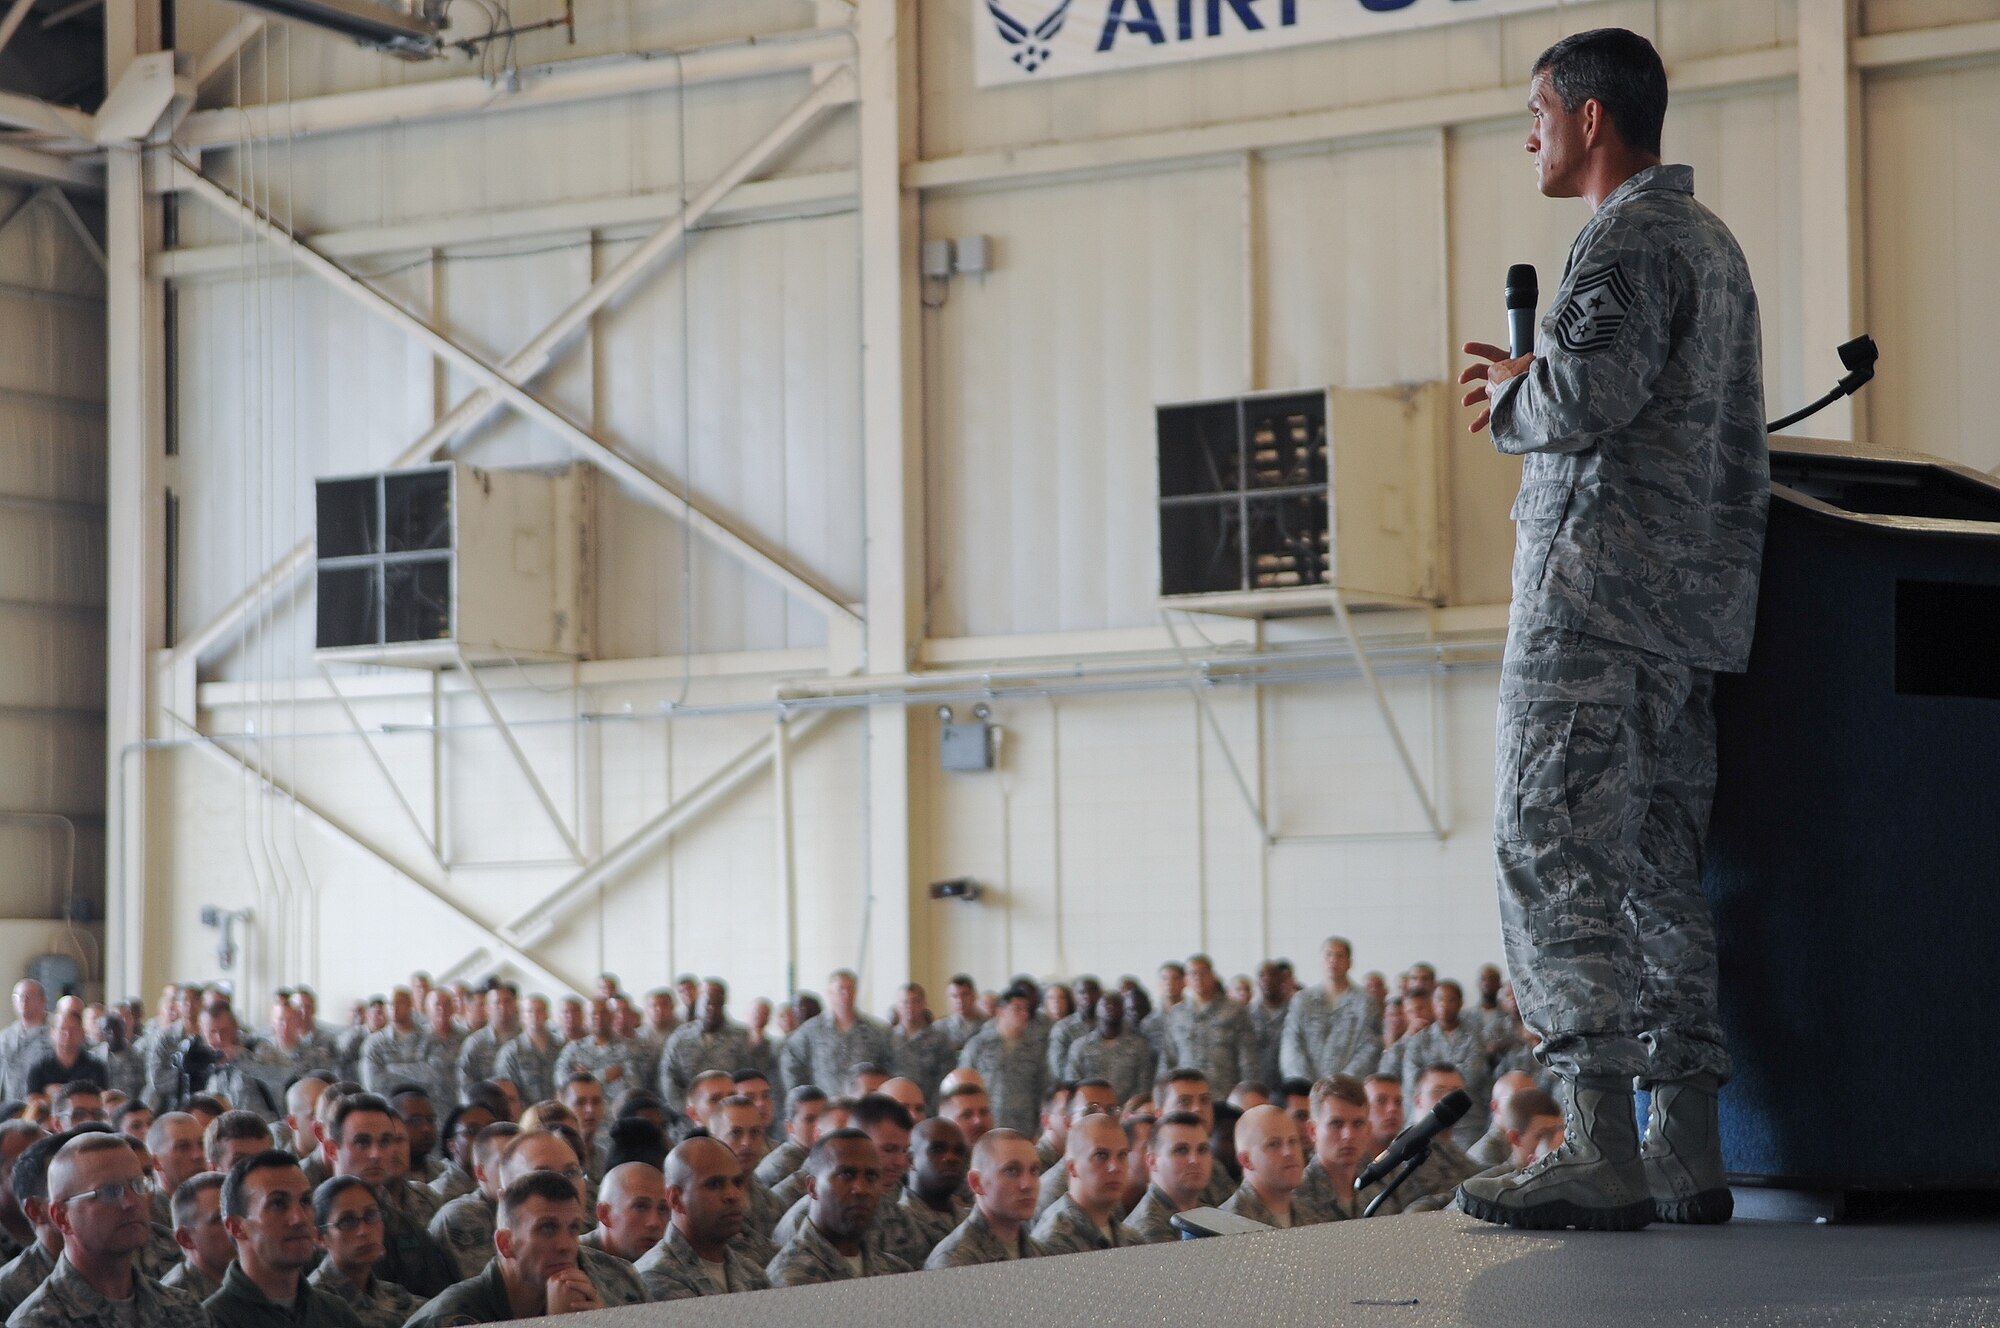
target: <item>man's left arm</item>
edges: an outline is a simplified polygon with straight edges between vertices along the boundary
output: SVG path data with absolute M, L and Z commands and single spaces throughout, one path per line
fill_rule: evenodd
M 1566 281 L 1563 302 L 1551 316 L 1542 347 L 1524 369 L 1492 389 L 1492 432 L 1497 450 L 1506 454 L 1583 452 L 1630 423 L 1642 410 L 1671 351 L 1673 297 L 1669 267 L 1651 240 L 1635 224 L 1613 221 L 1578 255 L 1572 279 Z

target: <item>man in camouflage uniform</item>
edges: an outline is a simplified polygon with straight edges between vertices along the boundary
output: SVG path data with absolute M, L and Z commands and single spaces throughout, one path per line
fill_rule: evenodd
M 1498 347 L 1474 346 L 1467 404 L 1486 399 L 1496 447 L 1527 458 L 1518 501 L 1513 612 L 1500 689 L 1496 834 L 1503 935 L 1523 1017 L 1544 1038 L 1538 1055 L 1559 1077 L 1570 1127 L 1565 1145 L 1517 1177 L 1468 1185 L 1461 1202 L 1475 1216 L 1512 1225 L 1635 1228 L 1653 1220 L 1722 1221 L 1730 1214 L 1715 1119 L 1715 1092 L 1730 1070 L 1717 1019 L 1714 925 L 1703 894 L 1701 851 L 1716 778 L 1712 674 L 1748 666 L 1769 489 L 1757 304 L 1745 258 L 1724 225 L 1693 199 L 1693 173 L 1658 156 L 1667 93 L 1664 66 L 1648 41 L 1620 29 L 1569 36 L 1545 52 L 1534 68 L 1529 142 L 1544 195 L 1586 198 L 1594 213 L 1577 239 L 1535 355 L 1510 360 Z M 1643 1159 L 1632 1112 L 1635 1077 L 1656 1092 Z
M 59 1259 L 64 1239 L 54 1222 L 49 1187 L 50 1168 L 59 1150 L 68 1142 L 69 1136 L 50 1134 L 30 1144 L 15 1161 L 10 1179 L 16 1199 L 35 1232 L 35 1239 L 0 1271 L 0 1317 L 12 1313 L 49 1275 Z
M 665 1238 L 637 1262 L 636 1269 L 652 1301 L 666 1301 L 765 1289 L 771 1285 L 763 1270 L 730 1245 L 742 1231 L 746 1209 L 742 1171 L 734 1153 L 711 1138 L 695 1137 L 678 1146 L 665 1163 L 664 1174 L 670 1220 Z
M 1063 1069 L 1069 1049 L 1075 1041 L 1093 1028 L 1097 1017 L 1097 1005 L 1103 994 L 1101 982 L 1096 977 L 1084 976 L 1076 979 L 1071 991 L 1072 1012 L 1055 1021 L 1050 1030 L 1048 1057 L 1051 1078 L 1059 1079 L 1066 1077 Z
M 360 1049 L 359 1080 L 367 1091 L 382 1097 L 406 1083 L 423 1087 L 434 1101 L 455 1101 L 454 1065 L 443 1041 L 416 1021 L 414 999 L 406 988 L 398 988 L 392 993 L 390 1025 L 367 1036 Z
M 1049 1253 L 1030 1235 L 1041 1167 L 1032 1141 L 1024 1135 L 1002 1126 L 988 1132 L 974 1149 L 968 1181 L 974 1196 L 974 1208 L 959 1227 L 935 1247 L 925 1263 L 926 1270 L 963 1267 L 1041 1257 Z
M 979 1070 L 986 1085 L 996 1125 L 1033 1138 L 1048 1080 L 1045 1045 L 1030 1029 L 1034 1001 L 1030 990 L 1019 983 L 1005 991 L 998 1013 L 970 1038 L 960 1054 L 959 1067 Z
M 1324 984 L 1300 990 L 1290 1001 L 1281 1042 L 1280 1065 L 1283 1076 L 1313 1080 L 1340 1073 L 1360 1078 L 1374 1072 L 1381 1056 L 1380 1013 L 1363 989 L 1349 982 L 1352 959 L 1351 944 L 1343 937 L 1329 937 L 1322 945 Z
M 1313 1085 L 1310 1102 L 1313 1156 L 1309 1159 L 1295 1201 L 1309 1205 L 1324 1222 L 1358 1218 L 1365 1207 L 1365 1199 L 1353 1193 L 1353 1179 L 1366 1160 L 1371 1137 L 1367 1099 L 1362 1083 L 1350 1075 L 1325 1076 Z
M 527 1003 L 527 1016 L 522 1032 L 502 1045 L 496 1054 L 491 1077 L 507 1080 L 515 1084 L 524 1103 L 530 1104 L 551 1099 L 555 1091 L 554 1067 L 562 1048 L 562 1040 L 551 1030 L 548 998 L 532 994 Z
M 1298 1195 L 1305 1171 L 1305 1147 L 1297 1123 L 1283 1107 L 1268 1104 L 1251 1108 L 1237 1123 L 1233 1139 L 1244 1174 L 1241 1184 L 1220 1209 L 1280 1230 L 1328 1220 Z
M 984 1021 L 979 1012 L 977 986 L 969 975 L 959 974 L 950 979 L 947 989 L 947 1003 L 951 1012 L 937 1021 L 937 1026 L 943 1029 L 954 1050 L 954 1055 L 959 1052 Z
M 925 1112 L 935 1110 L 938 1088 L 943 1078 L 956 1066 L 962 1043 L 957 1043 L 941 1024 L 929 1017 L 926 992 L 920 984 L 908 983 L 899 991 L 897 1023 L 891 1028 L 891 1067 L 897 1076 L 910 1080 L 922 1091 Z
M 495 1063 L 501 1050 L 521 1033 L 518 993 L 511 985 L 495 981 L 489 985 L 483 997 L 487 1018 L 483 1026 L 467 1035 L 460 1047 L 456 1071 L 462 1090 L 495 1076 Z
M 894 1058 L 889 1033 L 885 1023 L 855 1010 L 858 981 L 852 972 L 840 969 L 830 976 L 827 989 L 828 1009 L 803 1023 L 782 1045 L 781 1067 L 787 1091 L 804 1083 L 813 1083 L 830 1093 L 843 1091 L 853 1065 L 868 1062 L 886 1065 Z
M 1158 1054 L 1154 1044 L 1126 1025 L 1125 997 L 1117 992 L 1102 993 L 1097 1002 L 1096 1026 L 1071 1042 L 1060 1077 L 1075 1081 L 1102 1079 L 1111 1085 L 1120 1103 L 1152 1091 L 1159 1068 Z
M 133 1256 L 144 1235 L 148 1198 L 144 1173 L 137 1155 L 116 1137 L 91 1134 L 74 1139 L 58 1153 L 47 1174 L 49 1203 L 63 1249 L 46 1278 L 13 1310 L 8 1322 L 28 1328 L 125 1328 L 134 1322 L 149 1328 L 207 1328 L 209 1320 L 200 1303 L 185 1291 L 164 1287 L 136 1270 Z
M 1148 1143 L 1151 1155 L 1149 1188 L 1125 1221 L 1142 1242 L 1150 1244 L 1178 1241 L 1181 1237 L 1170 1221 L 1175 1214 L 1202 1205 L 1204 1195 L 1221 1169 L 1214 1166 L 1209 1124 L 1195 1113 L 1175 1111 L 1162 1115 Z
M 642 1051 L 616 1032 L 609 1000 L 594 997 L 589 1006 L 589 1035 L 569 1042 L 557 1056 L 554 1065 L 554 1081 L 559 1093 L 564 1092 L 570 1076 L 580 1071 L 591 1073 L 602 1086 L 605 1099 L 613 1106 L 628 1088 L 635 1085 Z
M 516 1320 L 516 1299 L 533 1307 L 526 1318 L 606 1308 L 592 1279 L 580 1262 L 583 1209 L 575 1187 L 563 1177 L 535 1170 L 516 1179 L 501 1193 L 494 1256 L 477 1277 L 458 1282 L 432 1299 L 408 1321 L 408 1328 L 446 1328 L 453 1325 Z
M 696 1021 L 681 1025 L 667 1036 L 659 1061 L 657 1088 L 670 1110 L 678 1114 L 686 1110 L 688 1092 L 696 1076 L 705 1071 L 717 1070 L 732 1074 L 743 1069 L 763 1069 L 763 1058 L 751 1045 L 749 1031 L 726 1017 L 727 987 L 721 980 L 712 978 L 705 982 Z
M 797 1235 L 774 1256 L 765 1272 L 774 1287 L 812 1285 L 912 1271 L 909 1265 L 867 1240 L 878 1206 L 885 1199 L 880 1156 L 873 1141 L 861 1130 L 843 1129 L 827 1134 L 816 1143 L 803 1169 L 811 1202 L 808 1214 Z
M 1414 1098 L 1416 1078 L 1423 1068 L 1441 1062 L 1457 1066 L 1474 1105 L 1451 1131 L 1452 1140 L 1467 1149 L 1484 1134 L 1489 1123 L 1490 1076 L 1481 1031 L 1461 1018 L 1464 997 L 1458 982 L 1441 981 L 1434 996 L 1434 1018 L 1426 1027 L 1402 1041 L 1405 1095 Z
M 1186 967 L 1189 989 L 1186 998 L 1164 1010 L 1164 1035 L 1170 1051 L 1167 1058 L 1173 1066 L 1201 1069 L 1218 1093 L 1228 1094 L 1239 1083 L 1257 1074 L 1257 1038 L 1247 1011 L 1226 996 L 1207 955 L 1191 956 Z
M 1049 1254 L 1060 1255 L 1141 1244 L 1141 1238 L 1122 1223 L 1117 1210 L 1130 1162 L 1130 1141 L 1115 1116 L 1095 1113 L 1073 1122 L 1069 1131 L 1066 1154 L 1060 1165 L 1068 1174 L 1067 1190 L 1043 1212 L 1033 1228 L 1033 1237 Z
M 957 1124 L 939 1117 L 920 1122 L 912 1135 L 911 1170 L 899 1202 L 921 1244 L 924 1258 L 965 1219 L 970 1207 L 959 1197 L 969 1168 L 970 1148 Z

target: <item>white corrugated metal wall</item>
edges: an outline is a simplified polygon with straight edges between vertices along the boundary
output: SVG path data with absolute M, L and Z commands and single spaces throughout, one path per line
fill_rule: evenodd
M 1784 73 L 1744 83 L 1725 66 L 1790 47 L 1794 0 L 1612 0 L 1400 37 L 993 92 L 971 85 L 969 5 L 922 5 L 920 131 L 925 237 L 991 236 L 995 271 L 955 282 L 922 321 L 928 659 L 941 666 L 1158 650 L 1150 407 L 1157 401 L 1331 382 L 1360 385 L 1450 376 L 1460 341 L 1494 335 L 1498 273 L 1515 260 L 1556 272 L 1582 212 L 1534 196 L 1515 122 L 1459 124 L 1050 178 L 1008 164 L 1050 147 L 1511 85 L 1560 31 L 1620 22 L 1651 32 L 1676 67 L 1706 61 L 1720 87 L 1677 97 L 1668 144 L 1745 244 L 1764 304 L 1772 410 L 1805 399 L 1834 375 L 1831 352 L 1800 335 L 1799 101 Z M 1497 953 L 1485 827 L 1491 791 L 1491 673 L 1388 679 L 1388 696 L 1435 788 L 1451 834 L 1433 843 L 1365 691 L 1349 680 L 1213 696 L 1226 753 L 1184 693 L 996 702 L 1006 755 L 997 776 L 920 775 L 912 817 L 933 878 L 972 873 L 996 887 L 980 906 L 916 904 L 915 971 L 1138 970 L 1201 945 L 1234 970 L 1271 951 L 1305 959 L 1325 930 L 1352 933 L 1367 967 L 1431 958 L 1460 973 Z M 493 945 L 476 923 L 509 919 L 576 871 L 535 795 L 468 694 L 448 687 L 435 716 L 457 731 L 377 739 L 418 826 L 385 784 L 308 668 L 309 595 L 204 672 L 204 727 L 259 730 L 258 759 L 325 817 L 263 803 L 243 771 L 184 750 L 154 756 L 172 786 L 153 823 L 160 860 L 150 978 L 210 969 L 196 903 L 247 903 L 318 923 L 310 943 L 252 960 L 259 982 L 298 966 L 337 996 Z M 704 232 L 543 382 L 554 402 L 853 596 L 862 590 L 857 221 L 839 204 Z M 183 623 L 201 622 L 306 532 L 309 476 L 378 467 L 467 390 L 407 339 L 235 243 L 228 223 L 183 200 L 180 245 L 208 252 L 209 274 L 176 282 Z M 553 798 L 588 851 L 610 845 L 769 729 L 756 717 L 657 719 L 662 700 L 749 701 L 826 661 L 825 619 L 635 500 L 609 491 L 602 506 L 599 655 L 576 694 L 558 670 L 492 678 Z M 702 184 L 804 92 L 804 75 L 785 76 L 212 154 L 203 169 L 290 208 L 303 229 L 342 231 L 661 191 Z M 1994 447 L 1971 433 L 1970 316 L 1995 268 L 1970 220 L 2000 180 L 1989 145 L 2000 67 L 1871 75 L 1866 87 L 1868 306 L 1889 358 L 1867 404 L 1874 435 L 1987 465 Z M 786 975 L 771 793 L 760 775 L 534 947 L 549 979 L 581 979 L 605 964 L 640 982 L 691 966 L 725 972 L 745 991 L 779 989 Z M 616 259 L 641 228 L 574 229 L 347 260 L 483 354 L 502 357 Z M 797 755 L 800 975 L 857 956 L 868 889 L 860 722 L 836 717 Z M 1469 439 L 1450 458 L 1455 603 L 1505 599 L 1506 508 L 1517 468 Z M 689 44 L 824 23 L 812 4 L 648 6 L 632 0 L 587 17 L 580 52 Z M 245 50 L 244 86 L 280 98 L 436 76 L 282 30 Z M 428 683 L 396 673 L 342 680 L 366 723 L 431 721 Z M 515 420 L 489 428 L 460 450 L 485 463 L 556 460 L 562 444 Z M 788 179 L 854 165 L 846 112 L 784 156 L 773 173 Z M 1866 32 L 1979 18 L 1947 0 L 1871 0 Z M 1241 763 L 1279 843 L 1265 847 L 1227 768 Z M 189 4 L 186 30 L 213 36 L 235 11 Z M 1498 614 L 1468 609 L 1444 625 L 1490 636 Z M 570 54 L 528 40 L 523 59 Z M 1310 642 L 1324 624 L 1277 632 Z

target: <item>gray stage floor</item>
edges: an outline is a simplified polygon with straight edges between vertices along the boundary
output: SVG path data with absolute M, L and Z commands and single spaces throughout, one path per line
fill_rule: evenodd
M 1093 1325 L 1226 1325 L 1237 1328 L 1349 1325 L 1392 1328 L 1477 1325 L 1481 1328 L 1604 1328 L 1608 1325 L 1847 1325 L 2000 1326 L 2000 1224 L 1806 1226 L 1740 1222 L 1712 1229 L 1654 1227 L 1634 1234 L 1516 1234 L 1451 1214 L 1434 1214 L 1057 1258 L 1024 1265 L 977 1268 L 606 1312 L 589 1317 L 600 1324 L 891 1326 L 999 1325 L 1003 1328 L 1089 1328 Z

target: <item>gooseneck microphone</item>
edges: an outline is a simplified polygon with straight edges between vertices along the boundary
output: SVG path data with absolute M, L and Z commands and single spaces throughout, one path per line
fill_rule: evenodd
M 1386 1178 L 1413 1157 L 1427 1149 L 1433 1139 L 1456 1124 L 1472 1107 L 1472 1099 L 1463 1089 L 1454 1091 L 1441 1100 L 1429 1114 L 1405 1128 L 1378 1157 L 1356 1176 L 1354 1188 L 1357 1192 Z
M 1509 332 L 1509 353 L 1511 359 L 1534 353 L 1535 312 L 1539 297 L 1537 270 L 1532 264 L 1515 264 L 1509 267 L 1506 278 L 1505 295 Z

